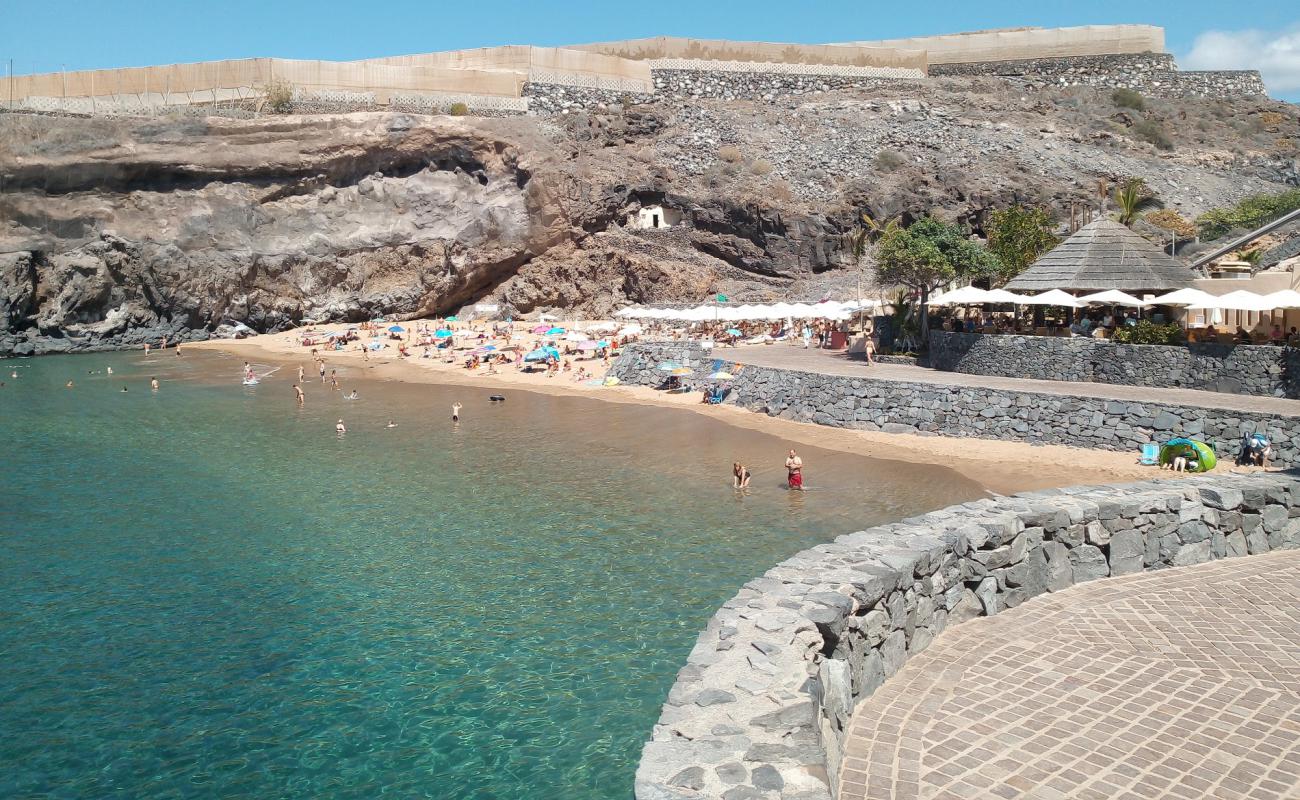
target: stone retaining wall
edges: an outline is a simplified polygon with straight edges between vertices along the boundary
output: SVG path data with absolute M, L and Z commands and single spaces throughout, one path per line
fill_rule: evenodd
M 1264 432 L 1273 443 L 1273 464 L 1288 468 L 1300 467 L 1300 418 L 1161 403 L 1140 403 L 1088 397 L 874 379 L 866 366 L 863 377 L 825 375 L 746 365 L 740 368 L 727 401 L 771 416 L 837 427 L 900 433 L 917 433 L 1077 446 L 1137 453 L 1143 443 L 1184 435 L 1208 443 L 1224 461 L 1235 457 L 1244 432 Z M 658 361 L 676 360 L 705 373 L 712 370 L 712 357 L 695 343 L 644 343 L 625 348 L 609 372 L 625 383 L 657 385 L 664 374 L 653 370 Z M 726 361 L 725 350 L 716 354 Z
M 797 554 L 749 583 L 717 612 L 700 635 L 668 697 L 637 769 L 635 793 L 638 800 L 671 800 L 688 798 L 826 800 L 834 795 L 845 737 L 855 705 L 882 687 L 909 657 L 924 650 L 946 627 L 980 615 L 992 615 L 1035 596 L 1099 578 L 1300 547 L 1300 479 L 1264 473 L 1041 492 L 973 502 L 848 535 Z
M 1187 72 L 1179 71 L 1172 55 L 1164 53 L 1141 53 L 947 64 L 932 64 L 928 70 L 931 75 L 971 76 L 988 75 L 1021 78 L 1028 86 L 1047 87 L 1088 86 L 1103 88 L 1129 88 L 1147 94 L 1169 97 L 1199 96 L 1233 98 L 1267 94 L 1258 71 L 1219 71 Z
M 1300 350 L 1288 347 L 1194 343 L 1184 346 L 1128 345 L 1087 338 L 1019 336 L 930 331 L 929 365 L 944 371 L 1061 381 L 1082 381 L 1124 385 L 1185 388 L 1261 396 L 1300 398 Z

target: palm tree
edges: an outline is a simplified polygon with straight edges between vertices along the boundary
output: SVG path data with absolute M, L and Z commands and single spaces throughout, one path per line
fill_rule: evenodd
M 1150 209 L 1163 207 L 1163 203 L 1153 196 L 1142 178 L 1130 178 L 1116 190 L 1114 198 L 1118 211 L 1118 222 L 1130 227 L 1141 217 L 1143 212 Z
M 848 236 L 848 242 L 854 263 L 858 268 L 856 300 L 862 300 L 862 279 L 863 275 L 862 260 L 870 243 L 874 242 L 884 230 L 883 226 L 868 213 L 864 212 L 860 214 L 860 223 Z

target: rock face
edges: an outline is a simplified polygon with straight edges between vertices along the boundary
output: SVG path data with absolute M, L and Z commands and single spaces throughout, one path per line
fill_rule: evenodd
M 1146 176 L 1165 202 L 1188 216 L 1294 180 L 1294 140 L 1278 134 L 1300 117 L 1293 106 L 1258 98 L 1225 106 L 1212 100 L 1151 98 L 1144 118 L 1164 125 L 1176 149 L 1161 152 L 1134 135 L 1132 113 L 1117 114 L 1106 89 L 1044 89 L 1027 95 L 1016 82 L 987 76 L 876 83 L 784 75 L 782 93 L 726 88 L 756 78 L 737 73 L 717 95 L 601 97 L 556 93 L 557 117 L 470 118 L 383 112 L 232 119 L 219 117 L 83 118 L 0 113 L 0 353 L 30 353 L 128 346 L 147 339 L 206 337 L 230 320 L 267 332 L 311 319 L 353 320 L 379 314 L 410 315 L 451 311 L 485 298 L 516 314 L 555 309 L 598 315 L 627 302 L 697 301 L 717 291 L 743 302 L 807 298 L 872 288 L 871 271 L 854 263 L 845 240 L 862 213 L 907 221 L 928 212 L 968 224 L 978 233 L 989 210 L 1013 202 L 1042 203 L 1059 210 L 1094 198 L 1097 179 Z M 682 221 L 669 229 L 637 230 L 637 211 L 653 204 L 672 210 Z

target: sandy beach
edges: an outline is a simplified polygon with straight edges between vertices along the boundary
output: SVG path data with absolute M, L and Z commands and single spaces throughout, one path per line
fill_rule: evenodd
M 401 358 L 395 346 L 364 356 L 353 342 L 346 351 L 322 351 L 328 369 L 331 364 L 366 370 L 368 378 L 413 383 L 438 383 L 502 389 L 514 388 L 549 394 L 578 394 L 611 402 L 669 406 L 711 417 L 727 424 L 771 434 L 798 443 L 870 457 L 949 467 L 997 495 L 1067 486 L 1150 480 L 1174 474 L 1138 464 L 1135 454 L 1050 445 L 978 439 L 962 439 L 958 448 L 953 438 L 850 430 L 779 419 L 729 405 L 705 405 L 697 393 L 669 394 L 641 386 L 601 386 L 573 380 L 574 373 L 560 373 L 550 378 L 543 372 L 526 373 L 507 365 L 490 375 L 483 367 L 471 372 L 462 366 L 468 351 L 460 351 L 455 363 L 446 363 L 442 357 L 420 358 L 423 347 L 410 347 L 411 357 Z M 307 372 L 309 384 L 317 378 L 311 348 L 301 345 L 302 329 L 235 340 L 225 339 L 183 345 L 187 348 L 225 351 L 251 361 L 283 364 L 291 374 L 300 363 Z M 598 377 L 605 373 L 600 359 L 574 361 L 574 371 L 583 366 Z M 419 321 L 402 323 L 408 327 Z

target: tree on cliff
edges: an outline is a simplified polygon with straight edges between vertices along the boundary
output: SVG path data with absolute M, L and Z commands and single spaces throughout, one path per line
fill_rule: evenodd
M 1139 219 L 1146 210 L 1164 207 L 1163 203 L 1152 194 L 1144 179 L 1140 178 L 1129 178 L 1116 190 L 1114 198 L 1118 211 L 1118 222 L 1130 227 Z
M 930 293 L 939 287 L 961 278 L 971 279 L 998 275 L 1002 268 L 999 259 L 991 252 L 968 238 L 963 230 L 930 217 L 924 217 L 905 229 L 892 221 L 881 236 L 876 253 L 878 275 L 882 283 L 905 286 L 917 292 L 920 302 L 920 332 L 923 348 L 928 340 L 928 301 Z
M 996 276 L 997 283 L 1004 283 L 1022 272 L 1040 256 L 1058 244 L 1060 239 L 1052 233 L 1055 225 L 1050 214 L 1046 210 L 1017 204 L 1008 208 L 992 211 L 985 227 L 988 238 L 988 248 L 999 260 L 1000 268 Z

